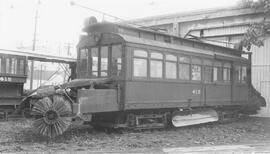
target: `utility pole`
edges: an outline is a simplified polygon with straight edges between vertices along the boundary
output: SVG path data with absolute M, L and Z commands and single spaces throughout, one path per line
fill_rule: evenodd
M 35 51 L 36 49 L 36 38 L 37 32 L 38 16 L 38 8 L 36 8 L 36 10 L 34 22 L 35 25 L 34 30 L 33 42 L 32 51 Z M 31 66 L 30 70 L 31 68 L 30 81 L 30 90 L 33 90 L 33 84 L 34 68 L 34 60 L 31 60 Z M 38 5 L 41 4 L 40 0 L 38 1 Z

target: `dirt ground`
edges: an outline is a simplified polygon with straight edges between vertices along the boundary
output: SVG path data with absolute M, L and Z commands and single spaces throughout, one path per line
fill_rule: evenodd
M 245 144 L 260 143 L 265 142 L 270 143 L 270 118 L 242 117 L 234 122 L 224 123 L 215 123 L 192 126 L 181 128 L 174 128 L 158 130 L 130 131 L 132 130 L 102 131 L 93 130 L 90 126 L 72 126 L 66 133 L 51 140 L 36 134 L 31 127 L 31 121 L 23 120 L 25 121 L 4 121 L 0 122 L 0 152 L 48 152 L 52 153 L 56 152 L 73 151 L 118 151 L 125 151 L 144 152 L 151 151 L 165 147 L 184 147 L 208 145 L 226 145 Z

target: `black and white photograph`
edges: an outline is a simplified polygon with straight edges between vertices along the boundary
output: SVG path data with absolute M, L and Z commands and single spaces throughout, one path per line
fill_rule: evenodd
M 0 0 L 0 154 L 108 154 L 128 153 L 156 154 L 270 154 L 270 0 Z

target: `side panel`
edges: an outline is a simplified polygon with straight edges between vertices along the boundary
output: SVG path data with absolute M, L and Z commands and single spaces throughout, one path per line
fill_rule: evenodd
M 117 98 L 118 98 L 117 94 L 117 90 L 111 89 L 87 89 L 83 90 L 78 90 L 78 98 L 77 102 L 79 103 L 78 106 L 78 112 L 81 113 L 89 113 L 104 112 L 115 111 L 119 111 L 119 107 Z
M 202 85 L 199 83 L 181 83 L 177 82 L 145 81 L 131 81 L 126 83 L 126 93 L 125 108 L 126 110 L 133 109 L 159 108 L 166 108 L 183 107 L 198 106 L 202 105 Z
M 220 84 L 216 83 L 218 84 L 206 84 L 205 87 L 205 97 L 206 105 L 230 105 L 231 103 L 231 85 L 229 84 Z
M 0 82 L 0 97 L 18 97 L 22 95 L 23 85 L 24 84 L 18 84 L 10 83 L 6 84 L 8 83 L 5 84 Z
M 235 84 L 233 87 L 233 104 L 237 105 L 238 104 L 243 104 L 248 103 L 249 95 L 249 90 L 248 90 L 249 88 L 247 84 Z

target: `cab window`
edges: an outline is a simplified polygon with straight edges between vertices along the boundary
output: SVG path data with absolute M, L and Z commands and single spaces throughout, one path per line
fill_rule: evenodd
M 115 76 L 120 76 L 122 67 L 121 68 L 122 60 L 122 50 L 121 45 L 112 45 L 112 53 L 111 68 L 111 74 Z
M 98 76 L 98 66 L 99 60 L 98 56 L 99 58 L 98 53 L 98 49 L 97 47 L 93 47 L 92 49 L 91 47 L 90 54 L 91 72 L 91 76 L 96 77 Z
M 101 56 L 101 62 L 100 67 L 101 65 L 100 70 L 100 76 L 107 76 L 108 74 L 108 46 L 102 46 L 101 49 L 100 58 Z
M 81 49 L 79 55 L 79 64 L 80 68 L 79 69 L 81 73 L 87 73 L 87 69 L 88 57 L 88 49 Z

